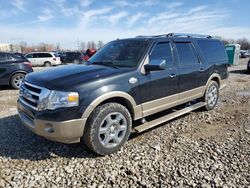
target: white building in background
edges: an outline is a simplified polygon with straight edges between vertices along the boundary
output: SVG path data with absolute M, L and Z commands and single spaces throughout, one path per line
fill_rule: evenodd
M 17 45 L 9 44 L 0 44 L 0 51 L 7 52 L 17 52 L 21 53 L 21 46 Z

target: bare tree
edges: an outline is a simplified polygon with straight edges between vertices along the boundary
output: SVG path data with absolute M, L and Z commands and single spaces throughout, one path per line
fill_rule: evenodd
M 241 45 L 241 49 L 243 50 L 247 50 L 250 49 L 250 41 L 249 40 L 245 38 L 241 38 L 241 39 L 236 40 L 236 44 L 237 43 Z
M 86 43 L 85 42 L 81 42 L 80 44 L 80 48 L 81 50 L 85 50 L 86 46 Z
M 99 49 L 103 47 L 104 45 L 103 41 L 99 40 L 97 43 L 97 49 Z

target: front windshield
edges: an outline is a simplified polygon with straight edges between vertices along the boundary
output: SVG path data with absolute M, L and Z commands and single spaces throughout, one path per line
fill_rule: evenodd
M 107 66 L 111 65 L 117 67 L 128 67 L 132 68 L 137 66 L 145 51 L 148 45 L 148 41 L 136 40 L 118 40 L 109 43 L 99 51 L 92 57 L 88 61 L 93 64 L 97 64 Z

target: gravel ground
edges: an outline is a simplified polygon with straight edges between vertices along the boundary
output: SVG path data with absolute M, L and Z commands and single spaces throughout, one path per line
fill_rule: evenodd
M 227 86 L 222 90 L 218 106 L 215 110 L 208 112 L 196 111 L 141 134 L 132 134 L 130 139 L 124 147 L 118 152 L 109 156 L 99 157 L 92 153 L 82 144 L 67 145 L 45 140 L 37 136 L 21 125 L 17 115 L 16 102 L 18 92 L 7 87 L 1 87 L 0 93 L 0 187 L 130 187 L 245 187 L 250 187 L 250 80 L 250 74 L 246 74 L 246 61 L 242 61 L 240 66 L 229 67 L 231 72 Z

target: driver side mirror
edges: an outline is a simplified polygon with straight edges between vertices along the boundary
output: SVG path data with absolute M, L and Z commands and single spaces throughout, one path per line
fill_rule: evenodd
M 165 70 L 166 68 L 166 60 L 162 60 L 163 59 L 159 60 L 151 60 L 149 63 L 149 64 L 144 65 L 145 71 L 148 72 L 154 71 Z

